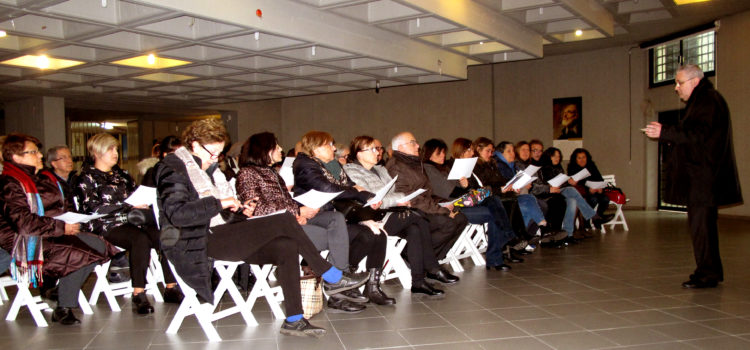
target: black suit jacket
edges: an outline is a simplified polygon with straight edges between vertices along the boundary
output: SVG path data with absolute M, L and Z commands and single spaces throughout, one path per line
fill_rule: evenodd
M 696 86 L 687 102 L 685 112 L 675 126 L 662 126 L 660 141 L 668 143 L 672 148 L 670 156 L 663 161 L 669 181 L 664 200 L 670 203 L 685 205 L 716 206 L 727 205 L 742 202 L 742 197 L 733 148 L 730 115 L 727 104 L 719 92 L 715 90 L 711 82 L 704 78 Z

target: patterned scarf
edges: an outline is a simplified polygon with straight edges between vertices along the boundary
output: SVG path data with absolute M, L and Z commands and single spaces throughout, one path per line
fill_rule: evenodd
M 11 274 L 14 280 L 28 281 L 35 289 L 42 280 L 43 258 L 43 246 L 41 237 L 33 234 L 22 234 L 19 232 L 14 243 L 11 265 Z M 20 182 L 26 195 L 29 206 L 31 212 L 44 217 L 44 207 L 41 198 L 35 185 L 31 177 L 18 167 L 11 162 L 5 162 L 2 174 L 12 177 Z M 58 186 L 62 194 L 62 189 L 59 183 L 54 176 L 46 171 L 42 171 Z
M 215 198 L 220 199 L 231 197 L 235 197 L 233 186 L 228 183 L 224 174 L 220 171 L 212 171 L 213 182 L 206 171 L 202 170 L 193 157 L 193 155 L 184 147 L 180 147 L 174 153 L 186 166 L 191 183 L 198 193 L 200 198 L 211 196 Z M 219 225 L 226 224 L 219 213 L 211 219 L 210 226 L 213 227 Z

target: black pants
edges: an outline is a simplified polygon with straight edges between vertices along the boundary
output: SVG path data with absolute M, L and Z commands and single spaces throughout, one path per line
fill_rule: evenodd
M 439 266 L 435 253 L 432 247 L 432 240 L 430 232 L 429 222 L 422 216 L 412 211 L 404 211 L 406 212 L 392 213 L 385 224 L 384 228 L 389 234 L 407 239 L 406 252 L 411 268 L 411 272 L 412 282 L 423 281 L 425 276 L 425 271 L 430 272 L 436 272 Z
M 589 193 L 585 198 L 592 208 L 598 205 L 596 213 L 600 216 L 604 215 L 605 211 L 608 209 L 610 200 L 608 196 L 602 193 Z
M 375 235 L 368 227 L 357 224 L 347 224 L 347 228 L 349 235 L 349 265 L 357 266 L 361 260 L 367 257 L 366 267 L 369 269 L 373 268 L 382 269 L 384 264 L 387 245 L 387 235 L 382 233 Z
M 280 284 L 285 298 L 285 308 L 287 316 L 297 315 L 303 313 L 300 288 L 300 271 L 298 255 L 302 256 L 318 276 L 329 270 L 333 266 L 322 258 L 313 244 L 291 214 L 282 214 L 243 222 L 212 227 L 207 242 L 207 255 L 218 260 L 235 261 L 243 261 L 253 264 L 271 264 L 276 265 Z
M 443 259 L 460 235 L 468 223 L 468 219 L 463 213 L 459 213 L 453 218 L 447 215 L 427 214 L 426 217 L 429 222 L 433 247 L 436 258 L 439 260 Z
M 110 229 L 101 235 L 109 242 L 128 251 L 129 255 L 129 262 L 132 281 L 132 286 L 136 288 L 144 288 L 146 284 L 146 274 L 150 259 L 150 250 L 153 248 L 160 252 L 161 257 L 159 236 L 161 232 L 156 227 L 148 226 L 143 229 L 128 223 Z M 160 260 L 166 283 L 175 283 L 175 279 L 169 266 L 166 259 L 162 258 Z
M 696 263 L 696 269 L 690 280 L 706 282 L 708 281 L 715 282 L 723 281 L 723 269 L 720 256 L 719 247 L 717 222 L 718 212 L 717 207 L 712 207 L 688 205 L 687 209 L 688 217 L 688 222 L 691 234 L 694 255 Z

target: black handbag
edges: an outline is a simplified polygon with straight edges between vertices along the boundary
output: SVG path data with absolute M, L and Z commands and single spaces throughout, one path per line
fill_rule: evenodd
M 248 217 L 242 213 L 242 208 L 236 211 L 232 211 L 232 210 L 227 208 L 221 210 L 220 214 L 225 223 L 230 224 L 246 221 Z
M 373 209 L 369 206 L 364 206 L 359 202 L 355 200 L 345 199 L 334 199 L 332 203 L 337 212 L 341 212 L 345 217 L 347 223 L 357 223 L 368 220 L 381 221 L 385 216 L 388 211 L 382 210 L 377 210 Z
M 127 222 L 133 225 L 138 226 L 156 226 L 156 219 L 153 210 L 149 209 L 135 208 L 131 208 L 126 214 Z

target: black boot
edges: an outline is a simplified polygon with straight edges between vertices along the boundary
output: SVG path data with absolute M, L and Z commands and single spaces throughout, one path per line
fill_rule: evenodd
M 368 297 L 370 301 L 378 305 L 392 305 L 396 304 L 396 300 L 387 296 L 380 288 L 381 269 L 371 268 L 369 270 L 369 279 L 366 283 L 364 293 L 364 295 Z
M 154 312 L 154 308 L 150 303 L 146 295 L 145 291 L 141 292 L 141 293 L 133 295 L 131 300 L 133 307 L 134 311 L 135 311 L 139 314 L 149 314 Z
M 59 322 L 64 325 L 68 325 L 81 324 L 80 320 L 76 318 L 71 308 L 67 307 L 63 307 L 57 306 L 52 314 L 51 319 L 52 322 Z

